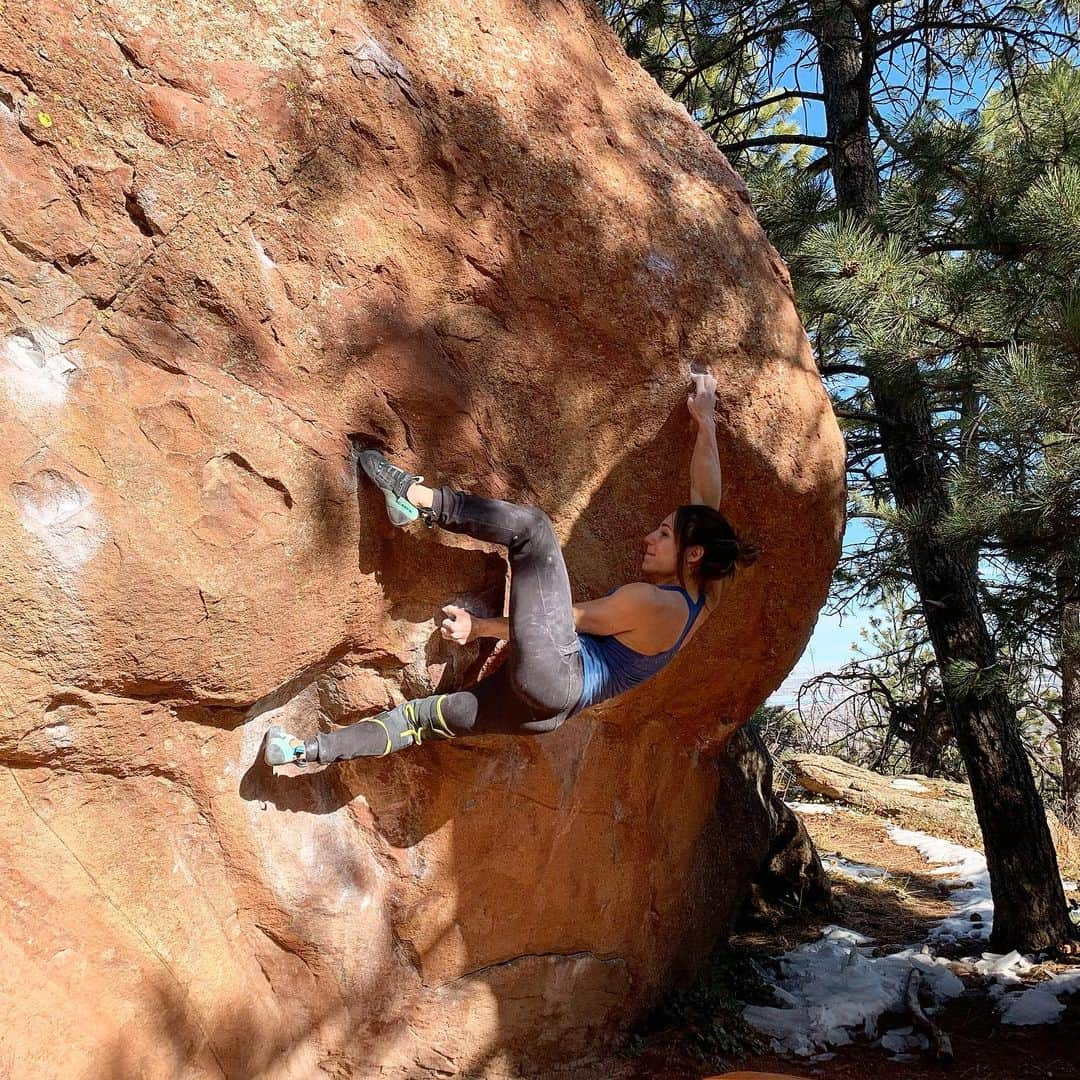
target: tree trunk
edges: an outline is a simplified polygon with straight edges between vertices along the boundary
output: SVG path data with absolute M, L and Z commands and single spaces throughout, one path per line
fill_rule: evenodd
M 1069 937 L 1071 926 L 1046 817 L 1018 731 L 1015 710 L 1002 689 L 985 678 L 973 689 L 962 689 L 946 677 L 957 661 L 975 663 L 982 673 L 993 674 L 996 655 L 983 617 L 970 553 L 952 550 L 940 540 L 939 524 L 950 506 L 943 467 L 934 445 L 931 415 L 922 375 L 915 361 L 888 376 L 872 371 L 868 382 L 881 423 L 881 436 L 887 474 L 897 507 L 910 512 L 919 525 L 907 538 L 911 568 L 940 670 L 946 683 L 945 694 L 957 742 L 965 762 L 984 843 L 995 909 L 991 947 L 998 951 L 1043 949 Z M 830 147 L 830 163 L 839 210 L 863 218 L 877 210 L 881 193 L 869 131 L 870 62 L 876 44 L 858 23 L 855 11 L 836 0 L 818 0 L 813 6 Z
M 892 722 L 893 728 L 907 744 L 910 762 L 910 771 L 930 777 L 938 776 L 942 769 L 942 759 L 945 749 L 954 738 L 947 705 L 939 690 L 925 683 L 916 700 L 896 707 Z
M 917 728 L 909 745 L 910 771 L 929 777 L 937 777 L 941 771 L 941 760 L 944 747 L 934 731 L 926 728 Z
M 1080 831 L 1080 596 L 1078 592 L 1076 576 L 1070 560 L 1066 559 L 1057 574 L 1057 588 L 1061 612 L 1059 653 L 1060 657 L 1062 688 L 1061 714 L 1058 725 L 1058 734 L 1061 751 L 1063 806 L 1063 817 L 1067 825 L 1075 831 Z

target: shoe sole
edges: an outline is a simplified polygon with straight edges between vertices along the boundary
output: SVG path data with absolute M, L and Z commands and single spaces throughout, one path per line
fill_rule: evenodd
M 270 727 L 265 736 L 266 742 L 263 756 L 265 763 L 271 766 L 278 766 L 288 764 L 300 764 L 293 753 L 283 757 L 283 752 L 279 745 L 275 743 L 275 739 L 284 739 L 286 734 L 283 728 L 275 725 Z
M 419 516 L 419 510 L 405 500 L 400 499 L 391 492 L 383 489 L 388 517 L 392 524 L 398 527 L 403 527 L 417 520 Z

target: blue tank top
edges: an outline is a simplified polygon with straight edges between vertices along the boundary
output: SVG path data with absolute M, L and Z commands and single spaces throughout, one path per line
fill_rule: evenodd
M 705 595 L 704 590 L 696 603 L 681 585 L 661 585 L 662 589 L 682 592 L 690 610 L 686 624 L 680 636 L 673 646 L 660 654 L 646 655 L 627 647 L 613 635 L 598 636 L 579 632 L 580 650 L 583 664 L 584 678 L 582 695 L 570 715 L 575 714 L 592 705 L 620 694 L 643 682 L 661 670 L 678 651 L 704 605 Z

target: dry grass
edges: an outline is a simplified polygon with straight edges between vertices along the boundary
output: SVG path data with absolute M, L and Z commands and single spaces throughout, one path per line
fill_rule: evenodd
M 1056 850 L 1058 854 L 1059 866 L 1063 877 L 1074 882 L 1080 883 L 1080 836 L 1056 820 L 1051 819 L 1051 830 Z

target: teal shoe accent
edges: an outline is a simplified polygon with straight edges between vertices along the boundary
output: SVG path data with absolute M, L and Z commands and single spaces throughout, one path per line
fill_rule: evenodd
M 363 450 L 357 456 L 357 463 L 360 468 L 384 494 L 388 516 L 392 524 L 398 527 L 402 527 L 416 521 L 421 515 L 421 511 L 407 500 L 406 495 L 411 484 L 421 482 L 423 478 L 394 466 L 378 450 Z
M 287 764 L 306 765 L 306 760 L 304 742 L 288 734 L 282 727 L 275 725 L 269 728 L 265 737 L 264 760 L 269 766 L 278 766 Z
M 388 517 L 392 524 L 398 527 L 403 527 L 417 520 L 419 516 L 419 510 L 407 500 L 396 495 L 391 490 L 383 490 Z

